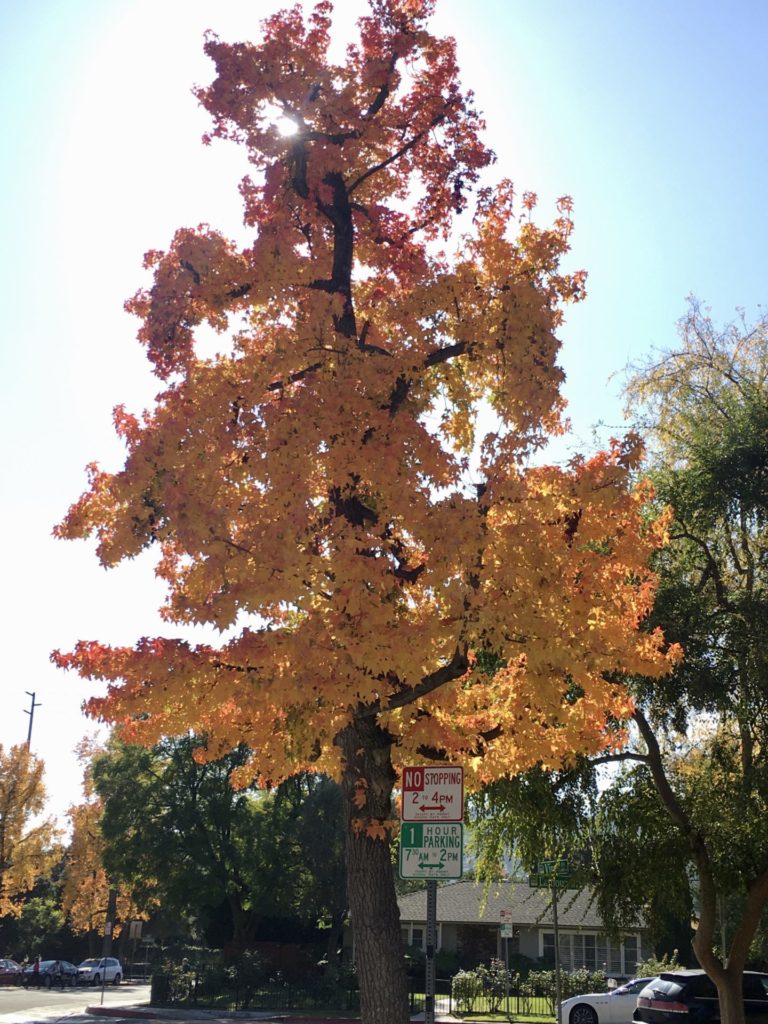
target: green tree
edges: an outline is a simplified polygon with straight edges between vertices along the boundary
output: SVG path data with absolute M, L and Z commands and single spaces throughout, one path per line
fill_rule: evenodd
M 680 324 L 680 344 L 633 370 L 626 390 L 640 427 L 652 442 L 650 466 L 658 506 L 671 506 L 670 543 L 655 556 L 660 583 L 651 624 L 662 624 L 668 639 L 682 644 L 686 657 L 664 680 L 632 679 L 635 708 L 629 720 L 629 746 L 621 753 L 610 752 L 547 779 L 540 773 L 490 789 L 477 808 L 484 818 L 479 833 L 489 844 L 488 858 L 506 841 L 514 841 L 528 857 L 539 855 L 545 846 L 561 853 L 574 846 L 589 849 L 591 874 L 602 915 L 614 928 L 636 919 L 639 907 L 657 932 L 668 926 L 670 912 L 682 922 L 694 918 L 693 952 L 718 987 L 723 1021 L 742 1022 L 741 974 L 749 958 L 768 899 L 768 657 L 765 641 L 768 612 L 768 320 L 717 327 L 694 302 Z M 596 789 L 594 772 L 609 761 L 624 767 L 605 790 Z
M 111 878 L 126 884 L 145 913 L 159 905 L 197 923 L 204 930 L 212 927 L 233 952 L 249 947 L 265 919 L 290 918 L 296 927 L 312 930 L 320 919 L 339 928 L 344 912 L 344 882 L 339 790 L 329 779 L 298 777 L 272 793 L 263 793 L 252 787 L 236 791 L 232 778 L 250 754 L 242 748 L 216 761 L 201 763 L 195 755 L 205 744 L 191 736 L 146 748 L 113 742 L 105 754 L 95 757 L 92 780 L 103 802 L 101 830 L 104 841 L 104 864 Z
M 670 546 L 658 556 L 662 579 L 655 612 L 672 637 L 685 645 L 686 658 L 671 677 L 653 685 L 638 679 L 635 721 L 645 750 L 644 763 L 669 820 L 685 843 L 695 872 L 695 955 L 718 987 L 723 1019 L 731 1023 L 742 1020 L 741 976 L 768 897 L 768 651 L 765 640 L 768 617 L 768 318 L 749 326 L 743 319 L 720 330 L 694 301 L 680 324 L 680 345 L 632 372 L 627 391 L 631 406 L 653 444 L 652 467 L 659 500 L 674 507 Z M 720 954 L 719 904 L 726 898 L 740 903 L 739 919 Z
M 56 893 L 44 895 L 34 896 L 25 902 L 17 923 L 17 943 L 26 958 L 32 959 L 39 953 L 48 957 L 56 950 L 61 948 L 64 929 L 66 921 Z

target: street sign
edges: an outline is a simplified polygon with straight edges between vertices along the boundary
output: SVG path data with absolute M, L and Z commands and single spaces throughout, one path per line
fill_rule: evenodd
M 555 888 L 564 889 L 568 887 L 569 877 L 565 877 L 541 874 L 529 874 L 528 879 L 529 887 L 536 888 Z
M 401 817 L 404 822 L 463 822 L 463 767 L 459 766 L 429 767 L 427 766 L 403 767 Z
M 513 913 L 511 909 L 503 908 L 499 910 L 500 930 L 500 934 L 501 938 L 514 938 L 514 932 Z
M 538 862 L 536 871 L 529 875 L 528 883 L 531 888 L 567 888 L 571 877 L 571 870 L 568 861 L 564 859 L 556 860 L 549 860 L 543 859 Z
M 566 877 L 570 875 L 570 867 L 569 863 L 566 859 L 554 860 L 549 860 L 545 859 L 538 862 L 537 874 L 548 875 L 555 874 L 559 877 Z
M 463 825 L 459 823 L 440 824 L 428 823 L 402 823 L 400 833 L 399 874 L 403 879 L 423 879 L 432 880 L 461 878 L 463 870 Z

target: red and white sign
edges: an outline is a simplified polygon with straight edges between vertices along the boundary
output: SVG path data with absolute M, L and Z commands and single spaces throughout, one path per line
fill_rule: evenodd
M 459 822 L 463 821 L 464 793 L 463 766 L 444 766 L 436 767 L 416 766 L 403 768 L 401 817 L 404 822 Z

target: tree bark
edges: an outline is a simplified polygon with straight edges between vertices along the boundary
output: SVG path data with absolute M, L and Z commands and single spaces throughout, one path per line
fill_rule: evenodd
M 718 974 L 716 980 L 720 1010 L 720 1016 L 721 1024 L 745 1024 L 745 1018 L 742 973 L 742 964 L 737 971 L 730 966 Z
M 392 737 L 378 726 L 375 718 L 359 715 L 335 739 L 343 754 L 342 788 L 344 793 L 347 866 L 347 887 L 361 997 L 361 1017 L 364 1024 L 406 1024 L 409 1020 L 407 986 L 391 855 L 389 833 L 383 838 L 373 838 L 366 830 L 369 825 L 392 818 L 392 792 L 395 776 L 391 756 Z

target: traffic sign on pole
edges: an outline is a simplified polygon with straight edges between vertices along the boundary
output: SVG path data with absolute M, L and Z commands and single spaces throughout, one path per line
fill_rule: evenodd
M 402 823 L 400 833 L 399 873 L 402 879 L 455 879 L 463 877 L 463 825 L 459 823 L 438 824 L 434 823 Z
M 403 768 L 402 785 L 402 820 L 406 822 L 463 822 L 464 799 L 463 766 L 415 766 Z

